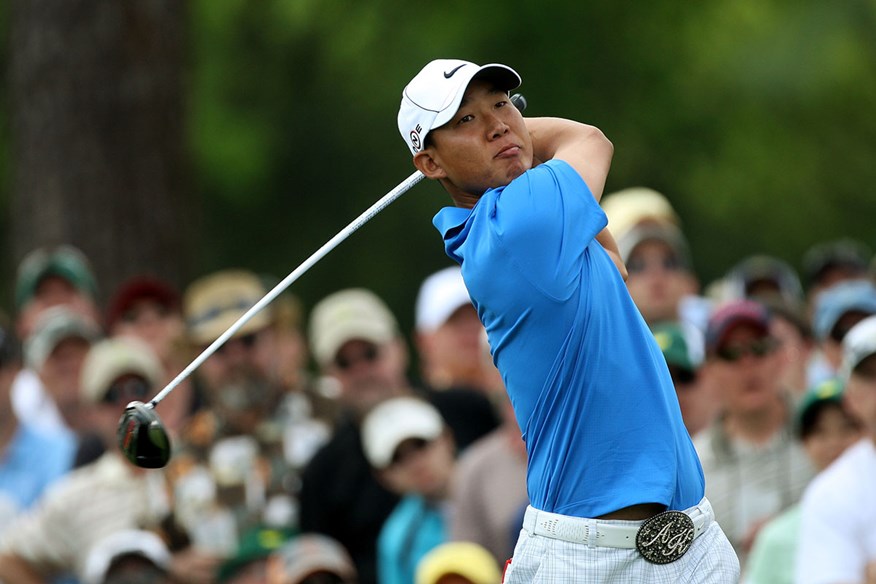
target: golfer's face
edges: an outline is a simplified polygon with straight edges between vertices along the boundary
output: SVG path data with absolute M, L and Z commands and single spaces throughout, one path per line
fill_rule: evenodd
M 475 80 L 470 83 L 460 107 L 453 119 L 443 126 L 432 131 L 433 157 L 444 172 L 448 181 L 465 193 L 480 195 L 487 189 L 506 185 L 531 167 L 533 159 L 531 139 L 520 112 L 511 102 L 506 92 L 496 89 L 487 81 Z

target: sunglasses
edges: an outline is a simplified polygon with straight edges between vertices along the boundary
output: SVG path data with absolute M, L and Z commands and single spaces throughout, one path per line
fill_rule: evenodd
M 669 367 L 670 373 L 674 385 L 681 385 L 688 386 L 696 380 L 696 374 L 690 370 L 678 367 Z
M 626 265 L 628 273 L 636 274 L 644 272 L 657 267 L 665 271 L 673 272 L 679 270 L 681 266 L 677 258 L 670 255 L 659 260 L 653 261 L 646 261 L 641 258 L 632 258 Z
M 138 377 L 132 377 L 124 380 L 117 381 L 110 385 L 105 394 L 103 400 L 104 403 L 109 404 L 127 403 L 133 401 L 145 401 L 152 387 L 144 380 Z
M 246 349 L 252 349 L 255 345 L 258 337 L 257 333 L 252 333 L 238 337 L 234 337 L 227 342 L 216 349 L 215 353 L 220 355 L 224 353 L 230 343 L 238 343 Z
M 357 353 L 346 352 L 338 354 L 335 359 L 335 364 L 340 370 L 345 371 L 350 369 L 360 362 L 369 363 L 373 363 L 379 358 L 380 354 L 379 348 L 375 345 L 370 344 L 365 346 Z
M 720 359 L 726 362 L 736 362 L 742 359 L 747 355 L 751 355 L 757 358 L 761 358 L 770 354 L 778 348 L 779 344 L 777 340 L 771 337 L 767 337 L 762 339 L 751 342 L 745 345 L 733 345 L 720 348 L 716 352 L 716 356 Z

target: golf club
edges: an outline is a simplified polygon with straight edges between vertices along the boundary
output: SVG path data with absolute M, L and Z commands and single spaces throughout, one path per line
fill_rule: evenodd
M 303 274 L 338 245 L 385 208 L 422 180 L 425 176 L 418 170 L 408 177 L 345 227 L 297 267 L 245 313 L 204 350 L 148 403 L 133 401 L 128 404 L 120 419 L 117 434 L 120 448 L 128 460 L 137 466 L 145 468 L 161 468 L 169 462 L 171 451 L 171 441 L 163 424 L 155 411 L 156 406 L 171 392 L 255 315 L 271 302 Z M 526 109 L 526 101 L 521 94 L 515 94 L 509 99 L 521 113 Z

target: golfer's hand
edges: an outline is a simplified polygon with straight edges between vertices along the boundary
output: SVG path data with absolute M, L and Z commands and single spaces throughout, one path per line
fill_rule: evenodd
M 170 565 L 170 574 L 175 581 L 193 584 L 216 584 L 218 570 L 223 558 L 207 552 L 190 547 L 174 554 Z
M 865 584 L 876 584 L 876 560 L 875 560 L 868 563 L 866 567 L 865 576 Z

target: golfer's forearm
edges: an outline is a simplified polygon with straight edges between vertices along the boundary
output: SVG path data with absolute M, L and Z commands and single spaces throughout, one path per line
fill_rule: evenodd
M 613 154 L 613 145 L 598 128 L 570 120 L 558 118 L 525 118 L 533 143 L 533 154 L 536 159 L 544 161 L 558 159 L 566 161 L 581 174 L 597 201 L 601 198 Z

